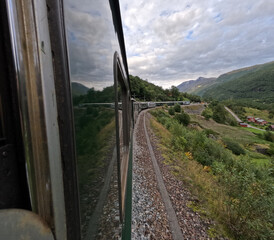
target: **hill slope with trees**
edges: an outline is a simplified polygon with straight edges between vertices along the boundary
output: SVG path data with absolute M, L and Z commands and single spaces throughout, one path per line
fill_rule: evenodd
M 208 98 L 213 98 L 218 100 L 235 99 L 242 99 L 254 101 L 256 102 L 269 104 L 270 103 L 274 103 L 274 62 L 265 64 L 255 68 L 246 70 L 245 72 L 237 72 L 233 73 L 233 76 L 223 75 L 220 76 L 218 81 L 222 81 L 223 82 L 207 90 L 203 95 L 203 97 Z
M 133 97 L 137 100 L 140 101 L 179 101 L 188 100 L 196 102 L 200 102 L 200 97 L 195 95 L 184 93 L 179 92 L 178 88 L 174 86 L 173 86 L 169 89 L 163 89 L 162 87 L 154 85 L 154 84 L 142 79 L 139 77 L 130 75 L 131 92 Z

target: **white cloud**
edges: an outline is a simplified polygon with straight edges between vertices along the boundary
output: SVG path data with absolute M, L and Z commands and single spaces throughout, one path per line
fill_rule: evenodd
M 148 0 L 144 1 L 134 0 L 121 0 L 120 4 L 124 28 L 124 32 L 130 73 L 166 87 L 177 84 L 184 80 L 194 79 L 200 76 L 215 76 L 233 69 L 274 60 L 274 46 L 273 42 L 274 34 L 274 5 L 272 0 L 244 0 L 240 1 L 236 0 L 225 1 L 215 0 L 206 1 L 202 0 L 190 1 L 180 0 Z

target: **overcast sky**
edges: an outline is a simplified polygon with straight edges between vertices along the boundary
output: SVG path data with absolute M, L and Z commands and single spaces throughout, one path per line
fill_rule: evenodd
M 120 0 L 120 5 L 130 74 L 138 76 L 160 86 L 167 88 L 173 85 L 177 86 L 183 81 L 197 78 L 201 76 L 206 77 L 216 77 L 223 73 L 239 68 L 267 62 L 274 60 L 274 0 L 194 0 L 190 1 L 182 0 Z

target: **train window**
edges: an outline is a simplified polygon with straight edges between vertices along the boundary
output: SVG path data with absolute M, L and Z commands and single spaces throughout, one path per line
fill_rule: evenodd
M 120 216 L 122 220 L 125 208 L 126 188 L 128 167 L 129 155 L 130 130 L 130 116 L 129 109 L 130 105 L 128 87 L 126 83 L 125 77 L 121 68 L 121 64 L 117 53 L 115 53 L 114 60 L 114 71 L 115 85 L 117 85 L 118 105 L 118 112 L 116 116 L 117 128 L 117 149 L 119 150 L 117 155 L 118 163 L 118 170 L 120 198 Z
M 112 23 L 112 15 L 109 8 L 104 1 L 96 1 L 96 9 L 90 12 L 97 14 L 87 15 L 85 10 L 84 15 L 97 22 L 97 25 L 103 26 L 104 32 L 99 32 L 100 29 L 93 25 L 89 26 L 84 23 L 75 28 L 72 21 L 76 19 L 71 17 L 76 8 L 67 5 L 67 13 L 66 11 L 68 34 L 68 49 L 70 56 L 71 81 L 74 115 L 78 177 L 81 223 L 81 233 L 82 239 L 109 239 L 118 238 L 121 233 L 119 196 L 119 187 L 117 161 L 116 132 L 116 109 L 118 109 L 118 102 L 115 101 L 115 90 L 113 76 L 113 50 L 118 48 L 118 43 L 115 44 L 116 38 Z M 85 31 L 89 32 L 93 30 L 98 33 L 92 35 L 92 46 L 83 35 Z M 102 33 L 109 36 L 102 39 Z M 82 11 L 80 6 L 77 11 Z M 82 50 L 84 54 L 79 54 Z M 89 4 L 94 7 L 93 3 Z M 122 109 L 121 103 L 119 106 Z
M 68 43 L 68 49 L 70 57 L 70 73 L 74 114 L 79 193 L 80 199 L 81 231 L 82 239 L 119 239 L 121 235 L 123 214 L 124 210 L 129 146 L 129 118 L 128 114 L 129 100 L 129 87 L 126 82 L 124 74 L 125 70 L 118 58 L 118 53 L 113 59 L 113 53 L 117 51 L 122 56 L 117 35 L 117 25 L 114 21 L 116 9 L 114 1 L 99 1 L 91 0 L 88 4 L 81 0 L 76 3 L 72 1 L 66 1 L 65 13 Z
M 80 202 L 82 229 L 82 236 L 97 236 L 101 234 L 105 235 L 112 230 L 107 223 L 110 221 L 114 224 L 116 218 L 116 225 L 119 225 L 119 213 L 118 190 L 115 145 L 115 120 L 114 97 L 114 86 L 109 86 L 100 91 L 93 88 L 89 89 L 86 94 L 79 96 L 73 95 L 74 105 L 75 130 L 76 138 L 79 189 L 80 195 Z

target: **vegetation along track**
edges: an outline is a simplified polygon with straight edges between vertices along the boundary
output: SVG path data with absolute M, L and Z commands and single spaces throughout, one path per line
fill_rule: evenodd
M 183 185 L 183 183 L 174 177 L 169 170 L 169 166 L 163 163 L 164 160 L 159 149 L 157 147 L 157 140 L 150 128 L 149 123 L 150 114 L 144 110 L 140 115 L 136 124 L 134 135 L 134 148 L 133 171 L 133 196 L 132 239 L 210 239 L 207 232 L 211 224 L 210 220 L 202 219 L 200 215 L 192 211 L 188 206 L 189 202 L 196 200 Z

